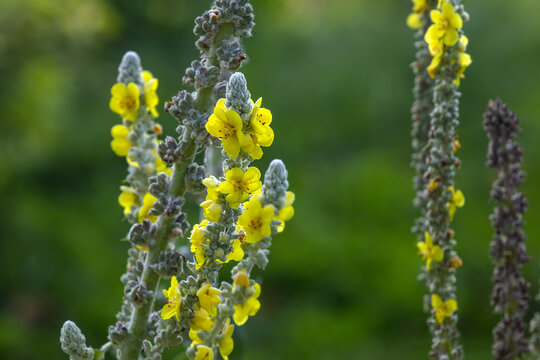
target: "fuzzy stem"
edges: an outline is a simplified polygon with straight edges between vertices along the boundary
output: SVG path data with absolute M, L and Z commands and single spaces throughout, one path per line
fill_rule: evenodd
M 171 235 L 174 219 L 173 217 L 160 216 L 156 225 L 158 230 L 155 239 L 155 244 L 148 251 L 144 266 L 144 270 L 141 279 L 141 283 L 154 292 L 154 300 L 160 277 L 151 267 L 157 260 L 159 254 L 166 248 Z M 154 301 L 149 301 L 141 307 L 134 309 L 131 319 L 129 329 L 129 335 L 122 349 L 120 360 L 138 359 L 140 353 L 148 319 Z M 170 195 L 175 197 L 183 195 L 186 189 L 185 180 L 185 171 L 188 165 L 192 163 L 194 157 L 196 145 L 187 130 L 183 137 L 187 144 L 186 151 L 183 155 L 181 160 L 174 165 L 169 191 Z

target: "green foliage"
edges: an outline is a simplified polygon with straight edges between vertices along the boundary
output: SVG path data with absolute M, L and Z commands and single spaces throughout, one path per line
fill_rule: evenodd
M 288 165 L 291 186 L 297 195 L 295 218 L 287 224 L 287 231 L 274 241 L 269 268 L 265 271 L 260 313 L 237 331 L 233 359 L 333 359 L 342 357 L 382 359 L 425 359 L 429 341 L 421 300 L 424 288 L 415 278 L 422 261 L 416 256 L 415 239 L 409 230 L 414 218 L 409 142 L 412 77 L 408 64 L 413 60 L 412 32 L 404 25 L 410 6 L 409 2 L 353 0 L 255 1 L 255 36 L 246 41 L 250 62 L 243 68 L 253 94 L 267 94 L 263 102 L 273 109 L 273 127 L 280 144 L 265 151 L 265 159 L 282 158 Z M 210 2 L 201 0 L 136 2 L 128 1 L 22 1 L 4 1 L 0 7 L 0 105 L 2 112 L 0 183 L 2 239 L 0 243 L 0 351 L 4 357 L 18 359 L 62 358 L 57 332 L 64 319 L 73 318 L 85 333 L 89 346 L 104 344 L 107 324 L 113 323 L 122 293 L 119 277 L 124 269 L 127 244 L 120 242 L 128 226 L 117 203 L 118 182 L 124 175 L 126 165 L 109 150 L 109 130 L 118 118 L 108 110 L 109 92 L 119 59 L 126 49 L 135 49 L 160 81 L 159 95 L 162 102 L 174 95 L 189 59 L 195 58 L 193 20 Z M 473 62 L 461 86 L 461 167 L 456 180 L 467 198 L 467 206 L 458 212 L 453 224 L 458 235 L 458 250 L 464 263 L 458 274 L 460 327 L 467 359 L 485 359 L 491 348 L 491 329 L 497 320 L 489 308 L 491 266 L 487 251 L 491 240 L 489 190 L 494 175 L 483 166 L 487 141 L 482 131 L 482 115 L 487 99 L 500 96 L 518 113 L 524 131 L 519 138 L 525 150 L 524 169 L 528 175 L 524 190 L 531 203 L 526 217 L 532 261 L 524 270 L 535 294 L 539 286 L 540 225 L 535 221 L 540 215 L 540 149 L 537 144 L 540 122 L 538 67 L 540 32 L 530 14 L 540 13 L 540 3 L 531 0 L 516 2 L 493 0 L 488 7 L 478 2 L 465 3 L 472 19 L 466 26 Z M 174 132 L 175 121 L 158 109 L 165 134 Z M 169 359 L 177 359 L 184 350 L 168 351 Z

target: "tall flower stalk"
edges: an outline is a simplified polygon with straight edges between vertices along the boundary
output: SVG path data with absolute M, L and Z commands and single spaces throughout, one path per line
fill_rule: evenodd
M 131 244 L 126 272 L 121 279 L 124 284 L 124 300 L 115 325 L 109 327 L 109 342 L 97 350 L 86 346 L 84 336 L 73 322 L 66 322 L 61 332 L 62 349 L 73 359 L 102 358 L 107 351 L 114 352 L 119 359 L 160 359 L 164 348 L 179 346 L 188 335 L 192 342 L 186 351 L 189 359 L 212 359 L 217 351 L 226 359 L 233 349 L 233 322 L 239 327 L 259 311 L 261 286 L 249 278 L 254 266 L 265 268 L 272 235 L 282 232 L 286 222 L 292 218 L 294 194 L 288 191 L 287 171 L 280 160 L 272 161 L 262 183 L 259 169 L 249 164 L 263 156 L 262 147 L 269 147 L 275 138 L 271 127 L 272 113 L 261 106 L 262 98 L 255 102 L 251 99 L 245 76 L 235 71 L 246 58 L 240 40 L 250 35 L 253 24 L 253 10 L 247 0 L 215 0 L 212 8 L 196 19 L 195 33 L 199 38 L 196 44 L 201 53 L 201 60 L 192 62 L 183 79 L 184 86 L 194 86 L 194 92 L 180 91 L 164 108 L 179 121 L 178 139 L 168 136 L 162 142 L 156 138 L 163 130 L 155 121 L 158 81 L 142 69 L 139 57 L 131 51 L 125 55 L 119 69 L 118 83 L 112 87 L 111 109 L 122 117 L 122 123 L 113 127 L 111 147 L 116 154 L 127 158 L 128 174 L 119 201 L 131 226 L 127 239 Z M 195 162 L 196 154 L 218 146 L 223 148 L 223 177 L 205 177 L 206 169 Z M 182 211 L 186 193 L 196 194 L 206 191 L 206 200 L 200 204 L 205 218 L 190 231 L 186 213 Z M 236 261 L 231 282 L 218 283 L 218 276 L 224 262 Z M 171 282 L 169 288 L 159 291 L 161 278 Z M 181 252 L 190 240 L 190 252 Z
M 430 126 L 430 115 L 433 108 L 433 89 L 434 81 L 426 71 L 431 59 L 427 43 L 424 40 L 424 36 L 431 23 L 429 16 L 430 10 L 435 7 L 437 1 L 419 0 L 414 0 L 412 12 L 407 19 L 407 25 L 412 29 L 416 30 L 414 36 L 414 44 L 416 51 L 415 60 L 411 65 L 414 74 L 413 103 L 411 110 L 412 127 L 411 134 L 411 142 L 412 150 L 411 165 L 415 172 L 413 179 L 413 185 L 415 193 L 414 205 L 421 211 L 421 215 L 416 219 L 412 231 L 417 237 L 417 241 L 423 241 L 427 225 L 425 216 L 427 201 L 427 187 L 428 183 L 424 175 L 427 170 L 427 154 L 428 134 Z
M 470 56 L 464 52 L 468 41 L 462 32 L 462 21 L 469 18 L 459 1 L 441 0 L 437 2 L 436 8 L 428 12 L 432 3 L 427 1 L 414 0 L 413 12 L 408 19 L 408 25 L 424 33 L 424 38 L 430 58 L 426 71 L 433 82 L 416 77 L 423 83 L 417 83 L 413 110 L 425 109 L 418 114 L 413 111 L 413 120 L 418 120 L 418 124 L 413 125 L 413 165 L 416 170 L 415 186 L 417 191 L 416 204 L 421 207 L 424 218 L 419 219 L 414 230 L 419 238 L 417 246 L 422 257 L 426 262 L 421 277 L 426 282 L 429 292 L 424 302 L 430 314 L 428 325 L 432 334 L 431 359 L 463 359 L 463 352 L 458 340 L 459 336 L 457 328 L 456 269 L 462 264 L 455 249 L 454 231 L 449 227 L 457 207 L 463 206 L 465 200 L 462 193 L 454 188 L 454 174 L 460 163 L 455 153 L 460 146 L 456 130 L 459 116 L 459 93 L 457 89 L 465 69 L 470 63 Z M 417 64 L 425 65 L 428 61 L 425 57 L 426 48 L 419 47 Z M 426 117 L 425 113 L 430 110 L 428 127 Z M 432 92 L 431 102 L 427 99 Z
M 495 235 L 491 244 L 490 253 L 494 264 L 493 281 L 494 285 L 491 301 L 495 313 L 502 314 L 501 319 L 493 331 L 494 341 L 492 352 L 495 360 L 508 360 L 521 358 L 529 352 L 528 342 L 525 334 L 526 326 L 524 319 L 528 308 L 529 294 L 529 285 L 521 274 L 521 267 L 530 260 L 525 245 L 525 234 L 523 230 L 523 215 L 527 207 L 527 201 L 524 195 L 517 190 L 523 183 L 524 175 L 521 169 L 522 149 L 515 139 L 516 135 L 520 130 L 518 117 L 509 110 L 507 105 L 498 100 L 490 101 L 484 114 L 484 129 L 488 136 L 489 142 L 487 157 L 487 166 L 496 169 L 499 177 L 494 181 L 491 192 L 491 197 L 497 204 L 490 218 L 495 231 Z

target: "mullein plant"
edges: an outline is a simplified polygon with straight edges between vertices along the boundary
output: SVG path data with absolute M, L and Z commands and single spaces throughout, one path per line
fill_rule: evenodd
M 115 325 L 109 327 L 108 343 L 97 349 L 87 346 L 84 335 L 73 322 L 67 321 L 62 328 L 60 340 L 63 350 L 73 359 L 103 359 L 106 353 L 114 353 L 118 359 L 161 359 L 163 350 L 185 344 L 187 358 L 199 360 L 211 360 L 219 354 L 226 360 L 234 348 L 233 333 L 236 326 L 241 326 L 259 311 L 261 287 L 251 276 L 253 268 L 266 268 L 272 236 L 284 231 L 285 223 L 293 217 L 294 194 L 288 191 L 287 171 L 282 161 L 273 159 L 261 182 L 261 171 L 251 163 L 263 157 L 263 148 L 271 145 L 274 139 L 271 111 L 262 107 L 262 100 L 252 101 L 244 75 L 236 71 L 246 57 L 240 42 L 243 37 L 250 36 L 253 25 L 253 10 L 247 0 L 215 0 L 212 8 L 196 19 L 195 33 L 199 38 L 196 44 L 201 53 L 201 60 L 192 62 L 183 79 L 184 84 L 195 86 L 194 92 L 182 91 L 164 106 L 180 123 L 177 129 L 178 139 L 167 137 L 162 142 L 158 138 L 163 129 L 156 122 L 157 89 L 158 81 L 148 72 L 142 70 L 140 59 L 134 52 L 128 52 L 121 61 L 117 84 L 112 87 L 111 110 L 121 115 L 122 123 L 113 126 L 111 147 L 116 154 L 127 158 L 128 175 L 118 200 L 126 218 L 132 225 L 126 238 L 130 243 L 126 272 L 121 278 L 124 285 L 124 300 Z M 196 155 L 214 147 L 222 148 L 222 169 L 224 176 L 205 176 L 205 167 L 196 163 Z M 200 205 L 204 215 L 200 223 L 190 227 L 182 208 L 187 194 L 196 194 L 205 192 L 205 199 Z M 234 261 L 229 281 L 219 281 L 223 264 Z M 168 283 L 160 292 L 162 278 Z
M 495 312 L 502 315 L 501 319 L 493 331 L 494 341 L 492 352 L 495 360 L 507 360 L 523 358 L 529 351 L 529 345 L 525 334 L 526 326 L 524 319 L 528 308 L 529 294 L 529 285 L 520 273 L 521 267 L 530 260 L 525 245 L 525 234 L 523 230 L 523 215 L 527 207 L 527 201 L 523 193 L 517 191 L 524 181 L 524 175 L 521 169 L 522 149 L 515 139 L 516 135 L 520 130 L 518 117 L 510 111 L 507 105 L 498 100 L 490 101 L 484 114 L 484 129 L 489 138 L 489 143 L 487 157 L 487 166 L 496 169 L 499 177 L 494 181 L 491 192 L 491 197 L 497 204 L 491 217 L 491 221 L 495 231 L 490 250 L 494 265 L 493 279 L 494 285 L 491 302 Z
M 432 345 L 429 354 L 432 359 L 463 359 L 463 353 L 457 328 L 456 269 L 463 264 L 455 249 L 454 231 L 449 227 L 457 208 L 464 206 L 465 200 L 461 191 L 454 188 L 455 170 L 461 165 L 455 154 L 460 146 L 456 129 L 459 122 L 459 94 L 458 89 L 465 70 L 471 63 L 471 57 L 465 52 L 468 41 L 462 30 L 463 20 L 469 18 L 459 0 L 440 0 L 436 2 L 425 0 L 413 0 L 413 12 L 407 19 L 408 26 L 417 30 L 417 41 L 422 36 L 426 44 L 417 44 L 417 58 L 413 66 L 416 76 L 414 93 L 415 101 L 413 108 L 413 165 L 415 169 L 415 186 L 417 193 L 415 203 L 421 210 L 422 215 L 417 221 L 413 230 L 418 237 L 417 246 L 420 254 L 425 262 L 420 278 L 426 282 L 429 291 L 424 300 L 425 308 L 430 314 L 428 325 L 432 335 Z

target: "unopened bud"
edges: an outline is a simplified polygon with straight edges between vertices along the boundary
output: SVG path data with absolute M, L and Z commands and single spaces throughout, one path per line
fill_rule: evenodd
M 233 277 L 234 283 L 239 286 L 246 287 L 248 287 L 250 284 L 249 276 L 245 270 L 239 270 Z

